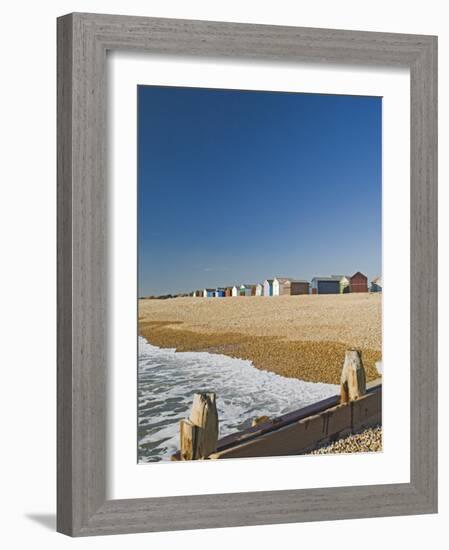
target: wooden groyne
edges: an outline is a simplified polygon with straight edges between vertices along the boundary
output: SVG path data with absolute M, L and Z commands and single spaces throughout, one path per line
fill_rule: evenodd
M 250 428 L 218 440 L 218 421 L 215 394 L 196 394 L 190 420 L 182 420 L 180 430 L 180 451 L 173 455 L 172 460 L 210 459 L 262 457 L 304 454 L 319 446 L 369 427 L 382 423 L 382 379 L 367 384 L 361 356 L 357 350 L 347 350 L 342 373 L 340 395 L 336 395 L 282 416 L 273 419 L 261 418 Z

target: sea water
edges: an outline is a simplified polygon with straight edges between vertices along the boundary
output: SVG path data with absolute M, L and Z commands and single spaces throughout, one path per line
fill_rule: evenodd
M 168 460 L 179 448 L 179 420 L 189 416 L 194 392 L 215 392 L 217 396 L 217 407 L 219 419 L 219 438 L 251 426 L 252 419 L 264 415 L 275 417 L 303 407 L 336 394 L 339 387 L 329 384 L 313 383 L 285 377 L 255 368 L 250 361 L 204 352 L 178 352 L 174 349 L 162 349 L 149 344 L 144 338 L 139 337 L 138 384 L 138 459 L 140 463 Z

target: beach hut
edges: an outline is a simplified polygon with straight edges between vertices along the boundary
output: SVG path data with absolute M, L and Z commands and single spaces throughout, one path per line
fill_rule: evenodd
M 368 280 L 366 276 L 360 272 L 356 272 L 350 279 L 350 292 L 355 293 L 368 292 Z
M 339 288 L 340 294 L 350 293 L 350 278 L 349 276 L 341 275 L 342 276 L 336 275 L 331 275 L 334 277 L 340 277 L 340 290 Z
M 264 288 L 263 295 L 266 296 L 272 296 L 273 294 L 273 279 L 268 279 L 264 281 Z
M 239 296 L 240 294 L 240 286 L 233 286 L 232 289 L 232 296 L 235 297 Z
M 290 281 L 291 281 L 291 279 L 284 277 L 275 277 L 273 281 L 273 296 L 279 296 L 284 294 L 284 288 L 286 283 Z
M 240 296 L 249 296 L 253 295 L 253 292 L 255 292 L 255 285 L 243 284 L 240 287 Z
M 288 280 L 283 286 L 283 295 L 302 295 L 309 294 L 309 287 L 310 285 L 308 281 L 302 280 Z
M 206 298 L 210 298 L 215 296 L 215 289 L 207 288 L 205 288 L 203 292 L 203 296 Z
M 374 278 L 372 282 L 371 283 L 370 291 L 373 292 L 382 292 L 382 279 L 379 275 L 378 277 Z
M 311 294 L 340 294 L 340 276 L 325 276 L 323 277 L 314 277 L 311 282 Z
M 204 291 L 202 290 L 195 290 L 193 293 L 193 297 L 203 297 L 204 295 Z
M 225 297 L 225 288 L 217 288 L 215 291 L 215 297 Z
M 263 291 L 264 287 L 263 284 L 259 283 L 256 285 L 256 289 L 255 294 L 257 296 L 263 296 Z
M 231 297 L 232 295 L 232 291 L 233 287 L 226 287 L 225 290 L 225 297 Z

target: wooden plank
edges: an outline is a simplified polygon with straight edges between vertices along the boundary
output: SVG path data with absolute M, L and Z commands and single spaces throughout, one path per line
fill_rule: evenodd
M 359 431 L 367 427 L 382 423 L 382 391 L 371 392 L 371 399 L 361 399 L 351 402 L 352 410 L 352 431 Z
M 192 460 L 196 458 L 195 454 L 197 449 L 197 444 L 199 428 L 190 421 L 184 419 L 180 421 L 180 460 Z
M 337 405 L 340 403 L 340 395 L 335 395 L 292 412 L 273 419 L 269 421 L 236 433 L 231 434 L 218 440 L 217 445 L 217 453 L 229 448 L 251 440 L 261 436 L 292 424 L 308 417 L 316 415 Z M 382 379 L 379 378 L 367 384 L 367 394 L 377 392 L 381 394 L 382 386 Z M 172 456 L 172 460 L 179 460 L 182 458 L 179 451 Z
M 180 420 L 180 460 L 193 460 L 206 458 L 217 449 L 218 431 L 218 415 L 216 407 L 216 397 L 214 393 L 199 393 L 194 395 L 192 408 L 189 420 Z
M 366 375 L 360 351 L 356 350 L 347 350 L 345 354 L 345 359 L 341 376 L 341 402 L 344 403 L 357 399 L 366 393 Z
M 298 421 L 233 445 L 222 448 L 210 456 L 211 459 L 278 456 L 301 454 L 325 442 L 348 434 L 363 427 L 368 427 L 381 423 L 382 405 L 381 390 L 379 386 L 375 391 L 371 391 L 357 400 L 335 406 L 314 415 L 309 416 Z
M 217 450 L 222 450 L 228 447 L 236 444 L 245 441 L 288 425 L 299 420 L 318 413 L 324 410 L 331 408 L 339 403 L 340 396 L 336 395 L 287 414 L 277 417 L 257 426 L 251 427 L 234 434 L 229 435 L 220 439 L 217 444 Z

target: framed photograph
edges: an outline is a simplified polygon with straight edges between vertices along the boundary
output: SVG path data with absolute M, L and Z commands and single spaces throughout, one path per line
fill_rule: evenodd
M 74 536 L 220 527 L 428 513 L 437 511 L 437 38 L 426 36 L 74 13 L 58 20 L 58 531 Z

